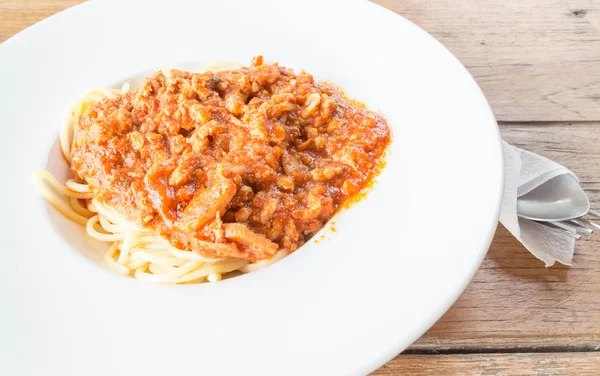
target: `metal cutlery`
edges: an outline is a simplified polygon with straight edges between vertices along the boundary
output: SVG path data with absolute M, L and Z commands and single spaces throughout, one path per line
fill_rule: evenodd
M 600 219 L 600 212 L 591 209 L 588 197 L 576 181 L 568 175 L 559 175 L 517 199 L 517 215 L 522 218 L 532 220 L 577 239 L 581 238 L 580 234 L 589 235 L 596 229 L 600 230 L 600 224 L 584 217 Z

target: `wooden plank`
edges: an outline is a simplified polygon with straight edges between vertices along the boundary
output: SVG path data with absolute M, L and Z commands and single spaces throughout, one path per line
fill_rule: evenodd
M 77 0 L 59 1 L 36 1 L 32 2 L 18 1 L 10 0 L 12 1 L 4 1 L 0 2 L 0 43 L 7 39 L 11 36 L 36 23 L 54 14 L 82 2 Z
M 400 355 L 370 375 L 376 376 L 393 375 L 408 375 L 415 376 L 456 375 L 517 376 L 540 375 L 548 376 L 555 375 L 593 376 L 600 374 L 600 353 L 551 353 L 537 354 L 523 353 L 521 354 L 479 354 L 457 355 L 436 355 L 432 356 L 414 355 Z
M 413 345 L 412 350 L 435 350 L 485 348 L 523 348 L 564 347 L 572 350 L 596 348 L 600 349 L 600 232 L 578 241 L 572 268 L 557 264 L 550 268 L 545 268 L 543 263 L 530 254 L 507 230 L 500 225 L 492 245 L 480 269 L 467 289 L 454 305 L 439 321 L 435 326 Z M 583 188 L 587 191 L 593 207 L 600 209 L 600 123 L 570 125 L 559 123 L 545 126 L 517 125 L 501 126 L 501 132 L 504 139 L 515 145 L 548 157 L 570 168 L 580 177 Z
M 515 121 L 600 120 L 600 0 L 525 0 L 517 1 L 477 0 L 374 0 L 375 2 L 400 14 L 423 28 L 443 43 L 458 57 L 474 76 L 487 96 L 499 120 Z

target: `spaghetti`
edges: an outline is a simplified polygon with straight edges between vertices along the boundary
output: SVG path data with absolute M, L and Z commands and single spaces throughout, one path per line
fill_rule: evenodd
M 173 284 L 221 280 L 225 274 L 236 271 L 248 273 L 274 263 L 295 250 L 316 233 L 349 198 L 357 194 L 372 179 L 390 137 L 389 129 L 383 118 L 349 101 L 332 86 L 314 83 L 312 76 L 275 65 L 265 65 L 258 56 L 252 66 L 218 72 L 214 70 L 198 74 L 174 70 L 159 71 L 147 79 L 140 89 L 130 92 L 128 83 L 119 90 L 95 89 L 86 92 L 70 110 L 61 128 L 59 142 L 63 156 L 76 175 L 63 184 L 45 170 L 35 171 L 35 177 L 42 196 L 64 216 L 83 226 L 90 237 L 109 244 L 104 262 L 117 273 L 149 282 Z
M 67 218 L 85 227 L 86 233 L 92 238 L 109 244 L 109 248 L 104 257 L 105 264 L 116 273 L 149 282 L 173 284 L 208 281 L 213 282 L 221 280 L 224 274 L 235 271 L 246 273 L 260 269 L 285 257 L 286 253 L 282 250 L 270 260 L 251 264 L 247 260 L 233 259 L 210 259 L 193 252 L 175 248 L 165 239 L 152 231 L 141 228 L 112 209 L 94 198 L 89 185 L 72 178 L 62 184 L 46 170 L 37 170 L 34 174 L 39 191 L 46 201 Z M 125 84 L 120 92 L 115 90 L 101 88 L 88 91 L 73 105 L 60 131 L 59 139 L 62 155 L 69 164 L 72 160 L 71 147 L 78 119 L 85 110 L 94 103 L 127 92 L 129 85 Z

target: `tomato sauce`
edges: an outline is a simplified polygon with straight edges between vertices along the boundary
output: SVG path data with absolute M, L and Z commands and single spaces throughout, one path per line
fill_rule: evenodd
M 316 82 L 310 74 L 263 62 L 260 56 L 253 59 L 251 66 L 228 71 L 196 73 L 173 70 L 156 72 L 137 90 L 91 105 L 81 117 L 75 131 L 72 168 L 76 175 L 92 187 L 95 196 L 140 226 L 157 232 L 180 249 L 195 251 L 207 257 L 220 258 L 236 257 L 255 261 L 271 258 L 280 248 L 291 253 L 313 236 L 335 213 L 367 186 L 382 163 L 383 154 L 390 140 L 390 130 L 385 120 L 359 103 L 349 100 L 334 85 Z

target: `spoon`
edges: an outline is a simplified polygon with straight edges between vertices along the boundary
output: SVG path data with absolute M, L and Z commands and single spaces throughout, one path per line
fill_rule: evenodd
M 530 192 L 518 198 L 517 203 L 517 215 L 522 218 L 544 222 L 557 222 L 579 218 L 587 214 L 590 210 L 590 203 L 585 193 L 576 181 L 568 175 L 559 175 L 536 188 Z

